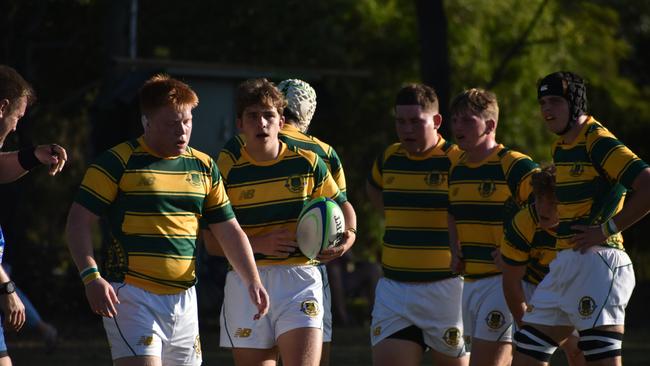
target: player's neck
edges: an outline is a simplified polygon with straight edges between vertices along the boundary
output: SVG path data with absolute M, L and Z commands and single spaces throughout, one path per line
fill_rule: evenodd
M 589 118 L 587 115 L 581 115 L 578 120 L 578 121 L 568 132 L 561 136 L 562 142 L 565 144 L 572 144 L 576 139 L 579 135 L 582 129 Z
M 440 136 L 436 133 L 435 137 L 432 140 L 430 144 L 429 144 L 423 149 L 419 151 L 411 152 L 409 150 L 409 155 L 415 157 L 424 157 L 428 155 L 438 144 L 440 140 Z
M 276 141 L 262 144 L 246 144 L 246 150 L 251 157 L 256 161 L 261 162 L 269 161 L 277 159 L 280 153 L 281 149 L 281 144 L 277 139 Z
M 487 138 L 482 142 L 478 144 L 473 148 L 466 151 L 466 157 L 467 162 L 472 163 L 478 163 L 482 161 L 492 154 L 498 146 L 497 142 L 493 138 Z

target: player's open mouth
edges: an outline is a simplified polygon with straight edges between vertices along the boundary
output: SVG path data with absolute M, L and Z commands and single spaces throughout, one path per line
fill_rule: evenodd
M 546 121 L 550 121 L 555 120 L 555 117 L 551 116 L 546 116 L 545 119 Z
M 264 138 L 269 137 L 269 134 L 264 133 L 260 133 L 255 136 L 259 138 Z

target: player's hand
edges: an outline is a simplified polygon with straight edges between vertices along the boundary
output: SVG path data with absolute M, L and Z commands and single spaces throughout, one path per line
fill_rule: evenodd
M 501 271 L 503 272 L 504 268 L 504 262 L 499 249 L 495 249 L 495 250 L 491 252 L 491 255 L 497 268 Z
M 599 244 L 606 242 L 607 238 L 599 225 L 588 226 L 586 225 L 574 225 L 570 228 L 577 232 L 574 236 L 571 241 L 573 244 L 573 250 L 577 251 L 580 250 L 580 252 L 584 254 L 592 247 Z
M 465 270 L 465 265 L 464 258 L 460 256 L 451 254 L 453 255 L 452 256 L 450 266 L 452 272 L 456 274 L 464 274 Z
M 249 237 L 254 253 L 258 253 L 285 258 L 296 251 L 298 247 L 294 234 L 285 229 L 277 229 L 266 234 L 250 237 Z
M 337 245 L 326 249 L 320 252 L 317 258 L 320 262 L 325 263 L 340 257 L 344 255 L 347 251 L 351 249 L 356 239 L 356 233 L 350 230 L 346 230 L 343 234 L 343 238 L 341 242 Z
M 25 309 L 24 305 L 18 296 L 16 292 L 8 294 L 0 295 L 0 307 L 4 314 L 4 326 L 6 329 L 18 331 L 21 329 L 25 322 Z
M 100 277 L 85 285 L 85 289 L 86 295 L 90 306 L 93 312 L 101 316 L 111 318 L 117 315 L 117 311 L 115 305 L 120 303 L 112 286 L 107 281 Z
M 257 281 L 249 285 L 249 293 L 252 303 L 258 308 L 258 313 L 254 315 L 254 320 L 257 320 L 266 315 L 268 311 L 270 302 L 269 301 L 269 297 L 266 291 L 261 282 Z
M 66 150 L 62 147 L 56 144 L 51 144 L 47 145 L 40 145 L 35 148 L 34 153 L 36 157 L 42 164 L 49 165 L 49 174 L 53 176 L 60 172 L 68 159 Z

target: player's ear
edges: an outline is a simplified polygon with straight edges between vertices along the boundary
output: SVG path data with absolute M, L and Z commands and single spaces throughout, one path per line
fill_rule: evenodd
M 285 118 L 282 114 L 279 119 L 279 128 L 282 129 L 285 123 Z
M 236 121 L 236 126 L 239 132 L 242 132 L 243 128 L 243 122 L 241 118 L 237 118 Z
M 443 119 L 441 114 L 437 113 L 437 114 L 433 116 L 434 126 L 434 127 L 436 130 L 440 128 L 441 124 Z
M 489 119 L 485 121 L 486 125 L 486 133 L 491 133 L 495 132 L 497 123 L 496 122 L 494 119 Z
M 2 118 L 7 111 L 9 106 L 10 102 L 9 100 L 5 98 L 0 101 L 0 118 Z

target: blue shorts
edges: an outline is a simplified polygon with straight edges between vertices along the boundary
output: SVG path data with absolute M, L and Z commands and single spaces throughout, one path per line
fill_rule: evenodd
M 3 327 L 2 326 L 0 322 L 0 358 L 8 356 L 7 347 L 5 342 L 4 331 Z M 2 321 L 2 318 L 0 318 L 0 321 Z

